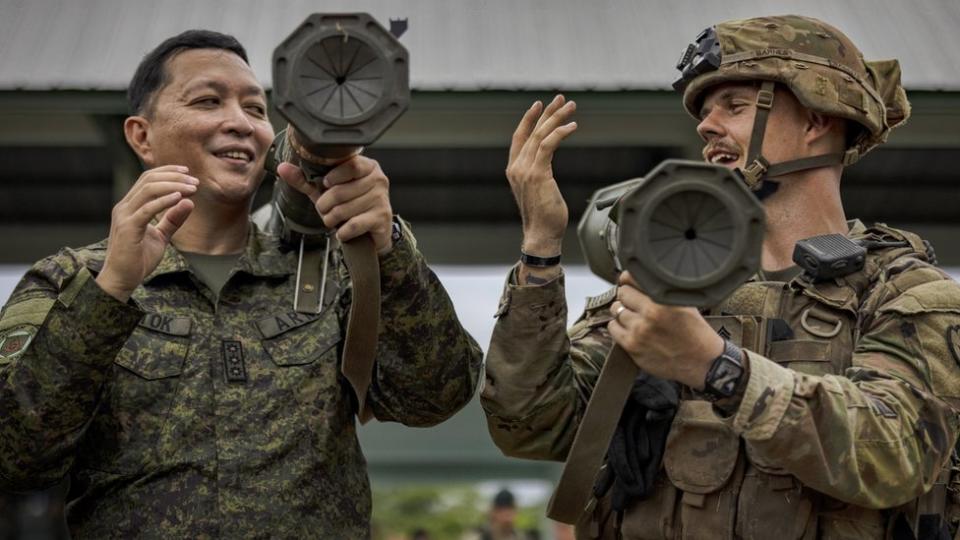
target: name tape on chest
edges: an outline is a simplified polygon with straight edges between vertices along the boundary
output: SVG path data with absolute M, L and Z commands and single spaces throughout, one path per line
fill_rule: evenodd
M 306 314 L 293 311 L 285 313 L 271 316 L 261 319 L 255 323 L 263 338 L 268 339 L 276 336 L 291 329 L 299 327 L 314 321 L 319 318 L 319 315 Z
M 156 313 L 147 313 L 141 320 L 139 325 L 154 331 L 175 336 L 189 336 L 193 320 L 187 317 L 177 317 Z

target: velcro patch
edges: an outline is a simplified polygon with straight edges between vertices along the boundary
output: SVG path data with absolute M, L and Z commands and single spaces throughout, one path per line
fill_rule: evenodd
M 189 336 L 192 324 L 192 320 L 187 317 L 176 317 L 155 313 L 146 313 L 138 325 L 152 330 L 174 336 Z
M 617 287 L 612 287 L 612 288 L 597 296 L 588 297 L 586 301 L 585 310 L 591 310 L 596 309 L 612 302 L 616 298 L 617 292 Z
M 37 332 L 37 327 L 30 325 L 23 325 L 5 331 L 0 337 L 0 360 L 12 360 L 21 354 L 29 345 Z
M 260 320 L 255 323 L 263 338 L 269 339 L 289 330 L 305 325 L 319 318 L 319 315 L 305 314 L 291 311 L 286 313 L 274 315 Z

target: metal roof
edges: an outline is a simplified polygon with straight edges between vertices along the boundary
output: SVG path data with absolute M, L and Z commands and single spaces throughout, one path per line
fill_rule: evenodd
M 953 0 L 728 0 L 720 3 L 695 0 L 85 0 L 0 0 L 0 90 L 123 90 L 141 57 L 162 40 L 188 28 L 207 28 L 235 35 L 249 51 L 253 68 L 264 84 L 269 85 L 271 50 L 309 13 L 321 11 L 367 11 L 386 25 L 389 18 L 409 18 L 409 29 L 401 40 L 411 52 L 411 83 L 416 90 L 652 90 L 669 88 L 680 51 L 702 29 L 725 19 L 795 12 L 820 18 L 844 30 L 869 59 L 900 58 L 905 85 L 912 90 L 960 90 L 960 54 L 954 54 L 960 20 L 960 2 Z

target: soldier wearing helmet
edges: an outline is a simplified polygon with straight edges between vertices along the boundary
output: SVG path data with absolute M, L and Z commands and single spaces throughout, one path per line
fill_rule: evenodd
M 686 110 L 697 119 L 706 160 L 735 170 L 763 203 L 767 218 L 760 272 L 718 305 L 704 310 L 655 304 L 625 272 L 618 287 L 590 300 L 575 326 L 565 331 L 566 308 L 559 254 L 568 212 L 551 170 L 552 156 L 561 141 L 575 131 L 575 103 L 559 96 L 546 106 L 536 103 L 526 112 L 512 139 L 507 175 L 523 219 L 522 254 L 505 287 L 488 353 L 482 400 L 492 438 L 505 454 L 523 458 L 565 460 L 579 429 L 588 437 L 592 426 L 579 425 L 612 344 L 620 345 L 641 369 L 625 408 L 609 411 L 620 419 L 586 508 L 576 511 L 579 538 L 945 538 L 955 533 L 950 460 L 957 437 L 960 388 L 960 286 L 937 267 L 930 246 L 915 234 L 880 224 L 869 226 L 845 216 L 839 190 L 843 169 L 883 141 L 910 113 L 897 61 L 868 62 L 842 32 L 816 19 L 791 15 L 730 21 L 705 30 L 682 54 L 677 82 Z M 867 249 L 863 269 L 822 279 L 793 264 L 794 247 L 800 240 L 830 234 Z

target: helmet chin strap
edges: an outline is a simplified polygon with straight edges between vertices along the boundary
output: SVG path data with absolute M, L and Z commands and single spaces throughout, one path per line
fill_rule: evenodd
M 795 172 L 810 169 L 836 165 L 845 163 L 844 153 L 838 153 L 826 154 L 771 164 L 761 154 L 762 145 L 769 115 L 773 105 L 775 85 L 774 81 L 763 81 L 757 94 L 756 103 L 756 113 L 746 161 L 747 165 L 742 169 L 737 169 L 749 189 L 762 201 L 777 191 L 779 183 L 769 179 Z

